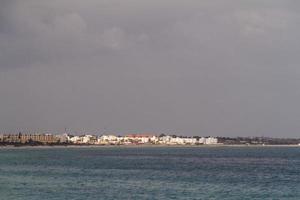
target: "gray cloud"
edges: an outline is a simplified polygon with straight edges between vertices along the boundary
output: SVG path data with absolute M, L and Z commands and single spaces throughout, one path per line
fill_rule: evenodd
M 224 2 L 216 1 L 200 1 L 188 0 L 184 2 L 177 0 L 152 1 L 90 0 L 85 1 L 69 0 L 37 1 L 5 0 L 0 2 L 0 131 L 37 130 L 63 131 L 65 127 L 75 130 L 99 131 L 105 129 L 116 133 L 137 132 L 169 132 L 188 135 L 237 135 L 246 136 L 254 135 L 298 137 L 300 111 L 297 106 L 300 99 L 298 90 L 299 80 L 299 25 L 300 19 L 296 1 L 258 0 L 241 1 L 233 0 Z

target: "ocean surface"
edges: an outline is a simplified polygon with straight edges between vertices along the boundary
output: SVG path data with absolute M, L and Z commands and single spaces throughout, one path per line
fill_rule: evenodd
M 0 200 L 50 200 L 55 199 L 60 200 L 64 199 L 68 200 L 125 199 L 149 200 L 156 199 L 281 199 L 300 199 L 300 148 L 294 147 L 100 147 L 92 148 L 0 148 Z

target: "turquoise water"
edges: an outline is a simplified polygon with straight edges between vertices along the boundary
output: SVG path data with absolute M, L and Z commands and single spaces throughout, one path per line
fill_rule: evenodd
M 198 148 L 154 147 L 101 147 L 99 148 L 54 148 L 0 149 L 0 199 L 6 200 L 15 199 L 37 200 L 44 199 L 106 199 L 136 199 L 140 200 L 149 199 L 296 199 L 300 199 L 300 148 L 276 147 L 213 147 L 209 148 L 203 147 Z

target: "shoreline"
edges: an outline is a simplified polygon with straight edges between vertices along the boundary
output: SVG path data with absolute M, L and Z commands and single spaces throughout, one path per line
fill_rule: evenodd
M 239 144 L 235 145 L 222 144 L 210 145 L 167 145 L 163 144 L 155 145 L 148 144 L 136 145 L 132 144 L 134 145 L 38 145 L 34 146 L 24 145 L 18 146 L 10 145 L 0 146 L 0 150 L 3 149 L 60 149 L 60 148 L 64 149 L 71 148 L 220 148 L 225 147 L 236 148 L 234 147 L 241 148 L 265 148 L 276 147 L 278 148 L 283 147 L 287 147 L 300 148 L 300 145 L 293 144 L 289 145 L 243 145 Z

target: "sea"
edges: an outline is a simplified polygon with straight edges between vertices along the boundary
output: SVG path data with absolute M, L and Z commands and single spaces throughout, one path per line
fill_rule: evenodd
M 152 200 L 181 199 L 185 200 L 204 199 L 290 199 L 300 200 L 300 147 L 184 147 L 114 147 L 64 147 L 0 148 L 0 200 L 7 200 L 114 200 L 121 199 Z

